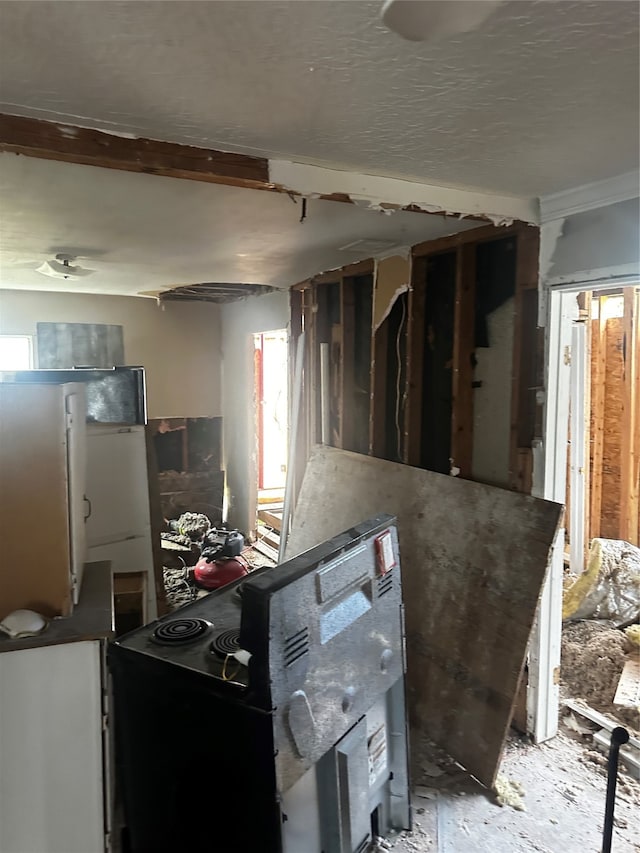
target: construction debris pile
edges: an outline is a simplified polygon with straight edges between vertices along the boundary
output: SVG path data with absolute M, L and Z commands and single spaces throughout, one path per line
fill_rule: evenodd
M 224 525 L 215 527 L 204 513 L 185 512 L 177 518 L 166 522 L 167 530 L 161 533 L 161 545 L 163 557 L 163 571 L 167 602 L 170 608 L 174 610 L 236 579 L 265 564 L 265 558 L 250 547 L 245 547 L 244 537 L 236 530 L 229 530 Z
M 564 589 L 561 681 L 570 713 L 564 717 L 565 726 L 582 736 L 592 736 L 594 732 L 575 719 L 574 711 L 597 726 L 603 726 L 607 723 L 623 725 L 636 735 L 640 730 L 640 626 L 638 622 L 640 607 L 640 549 L 624 541 L 593 539 L 587 570 Z M 633 738 L 628 752 L 634 762 Z M 593 741 L 597 745 L 597 732 Z

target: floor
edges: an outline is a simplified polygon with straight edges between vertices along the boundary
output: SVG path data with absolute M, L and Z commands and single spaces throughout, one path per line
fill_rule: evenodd
M 526 853 L 599 853 L 602 846 L 602 830 L 606 785 L 606 760 L 562 732 L 550 742 L 536 747 L 515 735 L 509 741 L 500 774 L 508 789 L 506 799 L 513 804 L 498 805 L 493 797 L 454 765 L 448 764 L 437 756 L 414 770 L 413 832 L 382 840 L 373 848 L 379 853 L 388 850 L 398 853 Z M 640 849 L 640 784 L 621 772 L 618 783 L 612 853 L 638 853 Z

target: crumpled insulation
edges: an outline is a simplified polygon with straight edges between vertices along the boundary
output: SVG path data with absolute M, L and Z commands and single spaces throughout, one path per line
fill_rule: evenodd
M 563 608 L 563 620 L 573 620 L 592 619 L 609 620 L 615 627 L 621 627 L 637 621 L 640 609 L 640 549 L 624 541 L 595 538 L 592 542 L 588 563 L 586 570 L 564 593 Z

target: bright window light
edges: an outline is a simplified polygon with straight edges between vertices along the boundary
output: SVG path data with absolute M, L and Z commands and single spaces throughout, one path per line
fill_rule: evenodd
M 31 369 L 33 365 L 32 356 L 32 340 L 30 336 L 7 335 L 0 335 L 0 370 L 8 371 L 25 370 Z

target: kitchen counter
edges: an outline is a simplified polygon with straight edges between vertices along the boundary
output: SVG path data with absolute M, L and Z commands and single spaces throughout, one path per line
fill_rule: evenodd
M 10 651 L 91 640 L 112 639 L 114 635 L 113 600 L 113 585 L 110 561 L 100 561 L 85 564 L 80 599 L 71 616 L 52 619 L 44 632 L 34 637 L 11 639 L 0 632 L 0 653 Z

